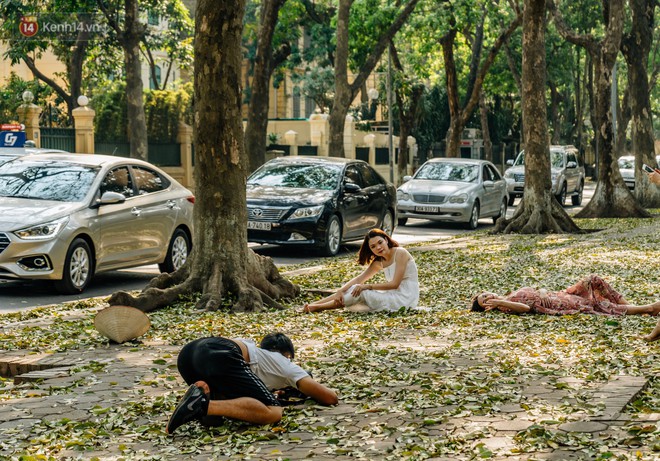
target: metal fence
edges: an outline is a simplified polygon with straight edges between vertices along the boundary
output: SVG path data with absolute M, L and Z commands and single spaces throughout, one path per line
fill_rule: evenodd
M 180 145 L 175 143 L 148 143 L 148 161 L 158 166 L 181 166 L 180 149 Z M 117 141 L 119 142 L 95 142 L 95 152 L 98 154 L 112 155 L 126 157 L 130 157 L 130 144 L 126 142 Z
M 41 138 L 41 148 L 58 149 L 70 152 L 75 152 L 75 128 L 40 128 Z

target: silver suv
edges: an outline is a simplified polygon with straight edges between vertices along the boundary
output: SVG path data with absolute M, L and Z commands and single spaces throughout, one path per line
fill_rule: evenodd
M 552 192 L 563 207 L 565 203 L 567 195 L 571 196 L 572 205 L 578 206 L 582 203 L 585 175 L 584 163 L 579 151 L 572 145 L 563 146 L 553 145 L 550 149 Z M 516 197 L 522 197 L 524 190 L 525 173 L 524 158 L 524 151 L 520 151 L 515 161 L 510 160 L 506 163 L 512 166 L 505 171 L 504 176 L 507 183 L 509 197 L 508 205 L 512 205 Z

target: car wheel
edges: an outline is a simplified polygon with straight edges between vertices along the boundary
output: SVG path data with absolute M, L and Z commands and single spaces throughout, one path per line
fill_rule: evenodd
M 571 196 L 572 205 L 576 206 L 580 206 L 582 202 L 583 198 L 584 183 L 581 180 L 579 188 L 576 194 Z
M 55 281 L 55 287 L 58 292 L 62 294 L 75 294 L 80 293 L 85 289 L 92 277 L 92 259 L 90 247 L 85 240 L 78 238 L 73 241 L 67 252 L 64 263 L 63 276 L 61 280 Z
M 516 195 L 510 195 L 508 199 L 508 206 L 513 206 L 516 197 L 514 196 Z
M 567 194 L 567 188 L 566 183 L 563 183 L 562 187 L 559 194 L 555 197 L 562 207 L 563 207 L 565 203 Z
M 169 244 L 167 254 L 164 262 L 159 264 L 159 270 L 164 273 L 170 273 L 174 272 L 183 266 L 187 259 L 190 252 L 190 240 L 187 234 L 181 229 L 177 229 L 174 233 Z
M 388 235 L 391 236 L 394 230 L 393 218 L 391 212 L 387 211 L 382 221 L 381 229 Z
M 501 217 L 505 217 L 506 219 L 507 205 L 507 200 L 504 198 L 501 203 L 500 209 L 498 215 L 494 216 L 493 219 L 493 223 L 496 224 L 497 220 Z
M 401 226 L 405 226 L 408 220 L 408 218 L 398 218 L 398 225 Z
M 334 214 L 330 219 L 327 226 L 324 246 L 323 249 L 324 254 L 328 256 L 333 256 L 337 254 L 339 250 L 341 244 L 342 236 L 342 227 L 338 217 Z
M 479 213 L 480 209 L 478 201 L 477 203 L 476 201 L 472 209 L 469 221 L 465 224 L 468 229 L 474 230 L 478 227 Z

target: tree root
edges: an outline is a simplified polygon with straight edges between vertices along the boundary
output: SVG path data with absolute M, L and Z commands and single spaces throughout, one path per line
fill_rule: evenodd
M 520 203 L 516 212 L 511 219 L 499 219 L 496 224 L 495 229 L 490 233 L 495 234 L 502 233 L 507 234 L 511 233 L 530 234 L 567 233 L 581 233 L 585 232 L 577 226 L 559 203 L 550 196 L 542 198 L 547 202 L 543 204 L 548 206 L 533 206 L 530 199 L 526 205 L 524 197 Z
M 225 298 L 229 293 L 237 297 L 231 309 L 238 312 L 263 310 L 265 308 L 285 309 L 283 305 L 276 300 L 283 298 L 296 297 L 300 292 L 299 287 L 282 277 L 271 258 L 259 255 L 249 250 L 245 271 L 227 270 L 220 261 L 202 258 L 202 261 L 211 261 L 210 267 L 202 269 L 197 266 L 193 257 L 179 270 L 171 274 L 161 274 L 150 281 L 143 291 L 137 297 L 125 292 L 116 292 L 109 299 L 109 305 L 125 305 L 135 307 L 145 312 L 149 312 L 175 303 L 183 296 L 201 292 L 200 297 L 196 303 L 196 308 L 213 311 L 221 308 L 226 304 Z

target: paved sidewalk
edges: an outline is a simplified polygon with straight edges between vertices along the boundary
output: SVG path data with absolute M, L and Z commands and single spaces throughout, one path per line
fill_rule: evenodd
M 648 383 L 643 377 L 615 376 L 609 382 L 595 386 L 576 379 L 555 380 L 539 369 L 538 375 L 514 380 L 503 380 L 499 391 L 513 395 L 511 402 L 496 406 L 494 411 L 484 416 L 457 415 L 451 405 L 422 408 L 412 407 L 404 412 L 388 408 L 388 399 L 400 393 L 424 392 L 423 386 L 410 386 L 404 383 L 381 384 L 371 390 L 377 395 L 367 410 L 359 399 L 342 399 L 339 406 L 326 408 L 310 405 L 294 409 L 302 417 L 312 419 L 317 428 L 329 427 L 343 435 L 340 441 L 292 427 L 276 429 L 239 427 L 243 430 L 260 433 L 259 441 L 243 448 L 233 455 L 224 454 L 214 443 L 214 436 L 188 438 L 184 429 L 175 437 L 167 437 L 163 431 L 171 406 L 183 392 L 184 386 L 176 372 L 177 348 L 153 342 L 136 345 L 109 345 L 105 348 L 64 353 L 33 355 L 19 351 L 0 353 L 0 374 L 14 377 L 15 382 L 34 383 L 25 397 L 4 402 L 0 407 L 0 447 L 20 447 L 35 443 L 49 443 L 47 432 L 56 433 L 60 424 L 78 423 L 82 432 L 107 430 L 106 443 L 81 451 L 79 446 L 62 447 L 57 459 L 146 459 L 274 459 L 385 459 L 394 447 L 403 443 L 422 444 L 438 439 L 450 440 L 454 437 L 471 440 L 470 452 L 477 450 L 491 454 L 490 459 L 547 459 L 560 460 L 585 459 L 584 454 L 563 445 L 531 456 L 515 454 L 515 437 L 521 431 L 546 431 L 548 421 L 556 418 L 552 409 L 579 398 L 594 411 L 573 414 L 571 420 L 554 422 L 553 431 L 575 437 L 587 436 L 604 439 L 621 435 L 622 428 L 631 418 L 622 410 Z M 474 379 L 488 373 L 498 357 L 479 354 L 477 346 L 468 353 L 464 348 L 455 354 L 438 338 L 422 337 L 414 330 L 398 330 L 380 346 L 385 348 L 394 345 L 401 351 L 445 352 L 442 359 L 400 371 L 438 377 L 449 383 L 467 370 Z M 109 424 L 122 416 L 122 407 L 134 407 L 142 402 L 151 402 L 145 409 L 144 428 L 155 421 L 147 415 L 158 404 L 165 408 L 156 418 L 160 427 L 144 431 L 145 438 L 121 432 L 121 422 Z M 469 459 L 467 452 L 464 456 L 437 457 L 432 459 Z M 648 423 L 658 421 L 660 415 L 648 415 Z M 44 422 L 52 422 L 49 430 L 44 431 Z M 302 348 L 314 346 L 303 342 Z

